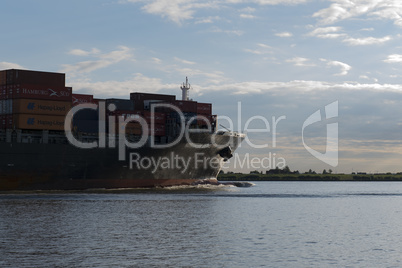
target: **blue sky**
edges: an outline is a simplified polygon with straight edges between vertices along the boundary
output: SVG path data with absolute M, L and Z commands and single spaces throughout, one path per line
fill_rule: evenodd
M 320 172 L 324 169 L 347 173 L 359 171 L 374 172 L 401 172 L 402 148 L 402 44 L 402 5 L 396 0 L 331 0 L 218 0 L 214 1 L 180 0 L 88 0 L 52 1 L 48 0 L 26 1 L 4 0 L 0 11 L 1 33 L 0 69 L 19 68 L 48 71 L 66 72 L 67 83 L 76 93 L 89 93 L 99 97 L 117 97 L 128 98 L 130 92 L 139 91 L 181 95 L 179 87 L 187 75 L 193 88 L 189 96 L 197 101 L 212 102 L 214 114 L 230 116 L 237 131 L 239 101 L 241 105 L 242 131 L 247 120 L 253 116 L 265 117 L 271 125 L 271 132 L 249 133 L 249 139 L 254 144 L 269 144 L 264 148 L 255 148 L 244 142 L 237 152 L 241 160 L 246 156 L 262 159 L 270 155 L 285 160 L 292 170 L 306 171 L 310 168 Z M 335 167 L 327 164 L 311 155 L 302 144 L 302 133 L 307 145 L 322 153 L 325 152 L 327 123 L 338 123 L 339 148 L 339 161 Z M 338 117 L 313 124 L 302 132 L 303 122 L 319 108 L 324 113 L 324 107 L 338 100 Z M 272 116 L 286 118 L 278 123 L 275 148 L 272 143 Z M 233 160 L 227 169 L 249 171 L 254 167 L 240 167 Z M 249 128 L 263 128 L 263 119 L 251 121 Z

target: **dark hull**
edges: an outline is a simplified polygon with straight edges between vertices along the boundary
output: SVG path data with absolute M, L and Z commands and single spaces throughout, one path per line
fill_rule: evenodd
M 70 144 L 56 144 L 13 143 L 0 142 L 0 191 L 19 190 L 78 190 L 98 188 L 110 189 L 115 188 L 128 188 L 185 185 L 192 184 L 199 180 L 216 178 L 223 162 L 222 149 L 229 145 L 234 151 L 244 137 L 235 138 L 230 135 L 217 135 L 216 142 L 218 146 L 211 145 L 210 139 L 212 134 L 199 133 L 192 136 L 199 144 L 203 144 L 202 148 L 195 148 L 191 146 L 184 139 L 173 147 L 162 149 L 151 148 L 147 146 L 136 149 L 126 148 L 125 160 L 120 162 L 118 158 L 119 152 L 117 148 L 106 148 L 84 149 L 78 148 Z

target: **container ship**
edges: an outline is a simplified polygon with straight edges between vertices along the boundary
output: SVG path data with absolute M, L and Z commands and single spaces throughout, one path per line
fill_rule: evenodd
M 73 190 L 129 188 L 186 185 L 207 181 L 215 181 L 224 161 L 230 158 L 244 138 L 244 134 L 228 131 L 216 131 L 217 117 L 212 114 L 212 105 L 208 103 L 201 103 L 189 99 L 188 94 L 190 86 L 187 79 L 180 87 L 182 91 L 182 98 L 177 101 L 176 96 L 137 92 L 132 92 L 127 99 L 112 98 L 108 99 L 96 99 L 93 95 L 73 93 L 72 87 L 65 86 L 65 73 L 59 73 L 12 69 L 0 71 L 0 191 L 21 190 Z

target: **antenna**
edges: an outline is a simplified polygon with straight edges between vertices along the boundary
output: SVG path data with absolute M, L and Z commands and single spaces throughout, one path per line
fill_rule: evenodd
M 191 86 L 188 82 L 188 77 L 186 77 L 186 82 L 181 86 L 182 94 L 182 99 L 183 101 L 187 101 L 189 100 L 188 93 L 189 89 L 190 91 Z

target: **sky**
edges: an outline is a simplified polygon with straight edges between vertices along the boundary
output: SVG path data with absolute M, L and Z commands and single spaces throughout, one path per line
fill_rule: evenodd
M 247 133 L 247 139 L 236 152 L 236 157 L 226 164 L 224 170 L 247 172 L 254 170 L 262 171 L 287 165 L 293 170 L 304 172 L 310 169 L 320 172 L 331 169 L 334 173 L 368 172 L 402 172 L 402 35 L 402 3 L 397 0 L 215 0 L 208 1 L 190 0 L 82 0 L 57 1 L 51 0 L 3 0 L 0 12 L 1 31 L 0 69 L 16 68 L 66 73 L 66 83 L 75 93 L 92 94 L 98 98 L 129 98 L 129 92 L 154 92 L 181 96 L 180 85 L 188 77 L 191 84 L 190 97 L 196 101 L 213 103 L 213 113 L 221 116 L 219 124 L 231 129 Z

